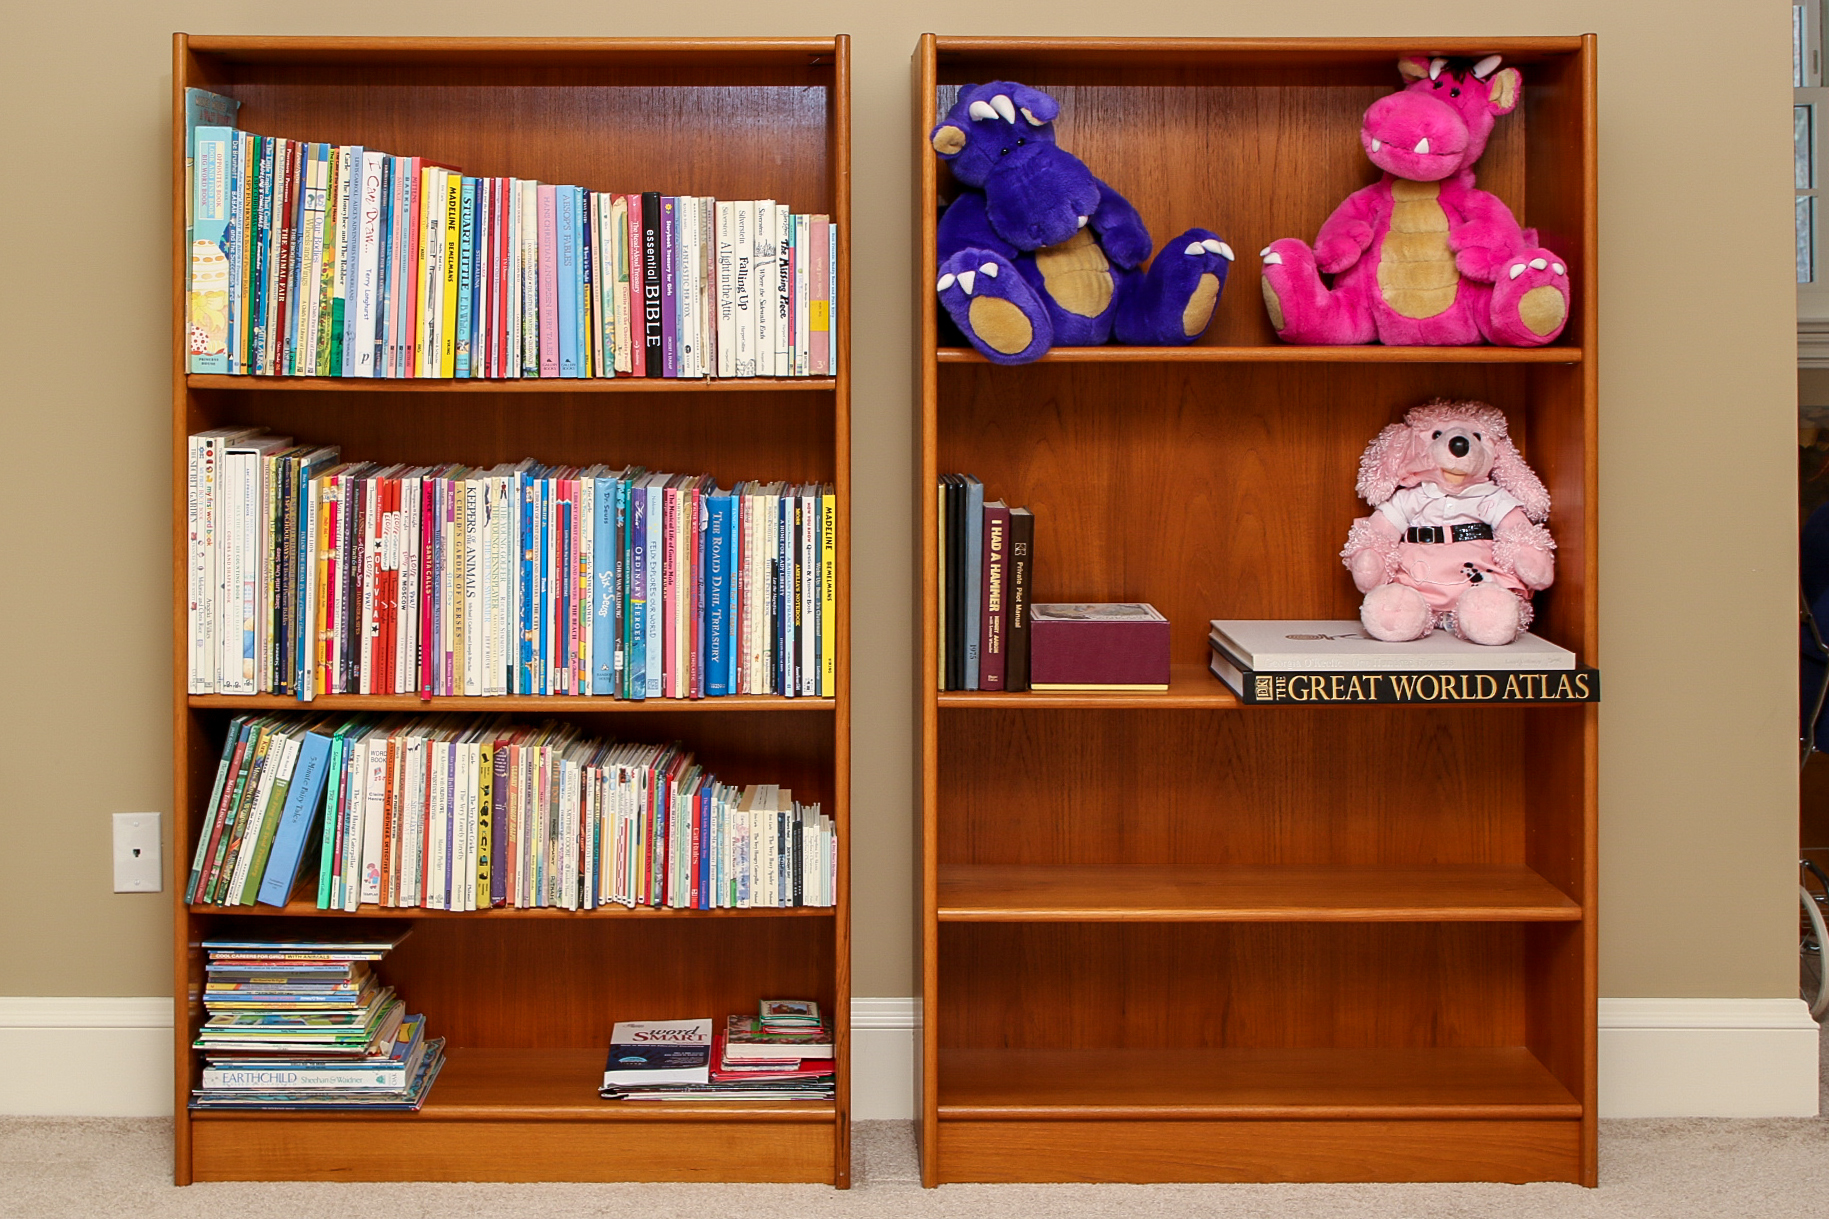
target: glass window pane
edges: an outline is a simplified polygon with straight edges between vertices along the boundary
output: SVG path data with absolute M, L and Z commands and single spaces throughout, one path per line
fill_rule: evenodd
M 1798 283 L 1810 283 L 1814 281 L 1813 255 L 1814 217 L 1815 196 L 1798 196 L 1796 200 L 1796 271 Z
M 1814 174 L 1813 105 L 1794 105 L 1794 165 L 1795 185 L 1796 189 L 1812 189 L 1815 185 Z
M 1805 5 L 1793 5 L 1793 63 L 1794 87 L 1804 87 L 1804 47 L 1806 26 Z

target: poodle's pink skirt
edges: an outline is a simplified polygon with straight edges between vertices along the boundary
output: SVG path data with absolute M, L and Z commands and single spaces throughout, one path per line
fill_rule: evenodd
M 1494 547 L 1492 541 L 1468 541 L 1437 544 L 1399 543 L 1397 550 L 1398 571 L 1394 581 L 1418 590 L 1437 614 L 1451 610 L 1458 599 L 1472 585 L 1471 574 L 1477 570 L 1484 583 L 1495 583 L 1522 599 L 1529 601 L 1530 591 L 1513 573 L 1494 568 Z

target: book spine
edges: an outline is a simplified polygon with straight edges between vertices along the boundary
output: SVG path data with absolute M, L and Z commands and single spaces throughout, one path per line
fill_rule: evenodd
M 192 235 L 189 252 L 187 343 L 191 373 L 229 373 L 230 260 L 225 248 L 232 243 L 229 191 L 230 151 L 234 132 L 229 127 L 197 127 L 192 178 Z
M 538 310 L 538 376 L 543 378 L 558 377 L 561 369 L 559 344 L 560 308 L 557 187 L 542 185 L 537 188 Z
M 1025 510 L 1011 513 L 1005 621 L 1005 690 L 1011 692 L 1022 692 L 1030 689 L 1029 610 L 1032 598 L 1034 517 Z
M 578 255 L 578 236 L 575 203 L 577 188 L 563 185 L 553 188 L 553 221 L 556 250 L 554 265 L 557 312 L 555 337 L 558 350 L 558 377 L 575 378 L 579 377 L 578 326 L 579 299 L 578 282 L 580 267 Z M 543 324 L 542 342 L 546 338 Z
M 730 497 L 724 494 L 715 494 L 709 497 L 707 517 L 705 579 L 707 591 L 704 624 L 705 654 L 705 694 L 711 698 L 731 694 L 729 674 L 730 660 L 729 635 Z
M 721 200 L 715 204 L 715 337 L 716 355 L 715 376 L 722 378 L 735 377 L 735 309 L 734 305 L 735 247 L 735 203 Z
M 754 377 L 756 373 L 755 357 L 754 232 L 757 214 L 756 201 L 739 201 L 733 205 L 732 327 L 733 377 Z
M 609 254 L 609 272 L 615 323 L 614 371 L 619 375 L 631 375 L 633 371 L 631 338 L 632 300 L 630 293 L 630 265 L 629 197 L 621 193 L 611 196 L 606 243 Z
M 839 227 L 835 224 L 829 224 L 827 231 L 826 286 L 828 341 L 827 373 L 834 376 L 838 373 L 840 350 L 840 336 L 838 325 L 842 303 L 839 299 Z
M 965 671 L 963 687 L 967 690 L 980 690 L 981 658 L 979 649 L 982 626 L 983 516 L 984 490 L 981 480 L 967 476 L 966 487 L 962 583 L 964 596 L 963 638 Z
M 775 204 L 770 200 L 760 200 L 755 205 L 752 251 L 752 313 L 754 329 L 754 376 L 773 376 L 776 282 L 777 266 Z
M 642 340 L 645 377 L 657 378 L 663 376 L 665 355 L 663 289 L 661 259 L 662 198 L 658 192 L 646 192 L 641 195 L 640 235 Z
M 982 607 L 979 648 L 980 662 L 980 690 L 1003 691 L 1006 687 L 1008 556 L 1010 517 L 1008 509 L 998 505 L 985 507 L 981 542 L 983 557 L 980 595 Z
M 595 246 L 599 228 L 594 222 L 594 194 L 587 190 L 575 187 L 576 208 L 578 216 L 578 247 L 580 298 L 578 322 L 579 377 L 600 376 L 602 336 L 599 320 L 601 316 L 598 294 L 597 271 L 599 260 Z
M 793 218 L 786 204 L 775 207 L 775 230 L 776 268 L 775 291 L 771 306 L 773 310 L 774 362 L 774 375 L 778 377 L 792 376 L 791 345 L 793 270 L 792 263 L 792 240 Z
M 833 698 L 836 692 L 836 629 L 837 625 L 836 598 L 836 498 L 834 488 L 828 483 L 821 490 L 820 594 L 819 691 L 820 697 Z
M 831 375 L 830 350 L 830 300 L 828 295 L 830 223 L 825 215 L 812 216 L 810 224 L 809 362 L 811 375 L 821 377 Z
M 666 524 L 664 512 L 664 480 L 657 477 L 647 486 L 647 540 L 645 640 L 646 654 L 646 693 L 649 698 L 665 697 L 663 651 L 663 638 L 667 619 L 665 598 Z
M 459 210 L 458 261 L 455 306 L 456 322 L 452 376 L 460 378 L 472 377 L 473 331 L 475 327 L 475 306 L 477 261 L 478 179 L 465 177 L 460 180 L 461 196 Z
M 1258 672 L 1244 667 L 1222 650 L 1214 647 L 1211 667 L 1238 695 L 1246 705 L 1352 703 L 1413 704 L 1492 703 L 1583 703 L 1600 701 L 1600 673 L 1592 669 L 1537 671 L 1433 671 L 1398 673 L 1328 672 Z
M 670 378 L 686 376 L 686 336 L 684 230 L 683 208 L 687 198 L 663 196 L 661 241 L 663 301 L 663 375 Z

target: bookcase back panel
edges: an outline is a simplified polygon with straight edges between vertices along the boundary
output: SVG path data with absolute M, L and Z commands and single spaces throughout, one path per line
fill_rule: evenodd
M 671 83 L 620 84 L 614 70 L 528 73 L 465 72 L 460 83 L 382 64 L 274 71 L 223 88 L 242 102 L 238 125 L 245 131 L 294 139 L 356 145 L 452 167 L 472 176 L 511 176 L 606 191 L 709 195 L 729 199 L 772 198 L 805 212 L 832 212 L 834 193 L 828 153 L 830 110 L 826 86 L 774 84 L 714 83 L 701 71 Z
M 1171 622 L 1174 661 L 1205 664 L 1210 618 L 1355 618 L 1361 597 L 1337 556 L 1353 520 L 1370 512 L 1353 492 L 1360 456 L 1371 437 L 1410 408 L 1437 398 L 1477 399 L 1502 408 L 1525 459 L 1538 462 L 1537 436 L 1546 420 L 1579 422 L 1569 398 L 1579 384 L 1577 369 L 1481 365 L 1251 364 L 1048 364 L 1008 370 L 985 364 L 940 365 L 939 469 L 967 471 L 984 480 L 986 497 L 1029 508 L 1035 515 L 1036 602 L 1144 600 L 1153 603 Z M 1538 470 L 1551 490 L 1562 589 L 1541 604 L 1538 629 L 1577 651 L 1586 646 L 1583 620 L 1557 621 L 1558 606 L 1581 603 L 1588 523 L 1580 447 L 1546 442 Z
M 945 1047 L 1074 1048 L 1368 1048 L 1521 1045 L 1526 1035 L 1522 928 L 1499 924 L 1318 925 L 1314 924 L 946 924 L 940 928 L 940 1044 Z
M 1193 61 L 1069 66 L 989 55 L 942 65 L 934 112 L 944 116 L 964 83 L 1012 78 L 1045 90 L 1062 103 L 1055 129 L 1060 143 L 1136 206 L 1158 247 L 1192 226 L 1211 228 L 1238 252 L 1213 323 L 1197 343 L 1204 346 L 1277 345 L 1261 296 L 1259 250 L 1277 238 L 1293 237 L 1312 242 L 1320 226 L 1348 195 L 1380 178 L 1357 138 L 1365 108 L 1400 84 L 1393 54 L 1293 67 Z M 1544 105 L 1528 104 L 1499 119 L 1476 169 L 1479 186 L 1505 201 L 1523 225 L 1542 225 L 1544 242 L 1573 261 L 1580 253 L 1580 168 L 1536 146 L 1567 134 L 1564 112 L 1580 108 L 1569 82 L 1572 56 L 1554 56 L 1523 66 L 1527 103 L 1539 78 L 1547 91 Z M 941 167 L 940 202 L 951 198 L 955 184 Z M 1581 331 L 1577 319 L 1558 344 L 1577 345 Z M 1533 137 L 1540 113 L 1548 135 Z M 955 333 L 941 343 L 963 345 Z
M 1525 752 L 1519 711 L 1507 708 L 1378 708 L 1265 708 L 1250 712 L 952 711 L 940 715 L 938 859 L 946 864 L 1473 864 L 1525 862 Z
M 829 393 L 814 391 L 761 394 L 671 393 L 659 399 L 637 394 L 465 394 L 206 391 L 193 393 L 193 430 L 229 423 L 259 425 L 303 443 L 340 444 L 344 459 L 429 464 L 452 461 L 482 467 L 530 457 L 548 464 L 640 464 L 652 470 L 713 474 L 725 488 L 739 479 L 833 481 L 837 467 L 835 421 Z
M 402 993 L 410 1010 L 426 1014 L 429 1027 L 458 1047 L 525 1048 L 605 1047 L 615 1021 L 709 1017 L 720 1022 L 730 1013 L 753 1012 L 762 998 L 814 998 L 830 1009 L 834 1001 L 833 927 L 827 919 L 698 919 L 660 915 L 580 916 L 563 920 L 467 922 L 460 918 L 420 920 L 411 936 L 383 962 L 380 973 Z

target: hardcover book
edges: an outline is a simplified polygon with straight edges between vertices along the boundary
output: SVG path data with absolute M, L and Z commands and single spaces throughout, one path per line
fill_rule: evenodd
M 1151 605 L 1140 603 L 1051 603 L 1030 606 L 1030 676 L 1032 690 L 1167 690 L 1169 680 L 1170 627 L 1168 621 Z
M 1529 632 L 1503 647 L 1473 644 L 1440 629 L 1415 641 L 1392 643 L 1370 638 L 1356 619 L 1341 620 L 1211 620 L 1209 640 L 1246 668 L 1261 672 L 1364 672 L 1489 670 L 1574 670 L 1576 654 Z
M 1527 670 L 1325 670 L 1258 672 L 1242 666 L 1220 647 L 1213 647 L 1209 669 L 1237 693 L 1244 704 L 1379 703 L 1548 703 L 1599 702 L 1600 674 L 1590 668 Z

